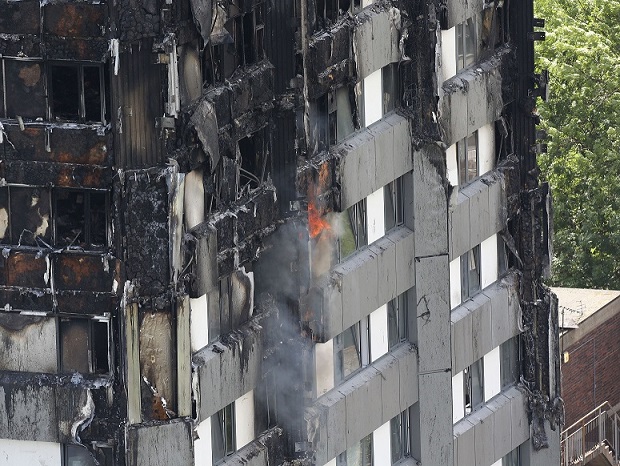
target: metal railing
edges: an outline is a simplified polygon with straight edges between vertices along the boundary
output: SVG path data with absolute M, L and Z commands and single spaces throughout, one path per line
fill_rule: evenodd
M 614 465 L 620 465 L 619 449 L 620 445 L 620 416 L 611 410 L 609 402 L 605 402 L 587 414 L 562 432 L 561 443 L 562 466 L 568 466 L 585 465 L 605 448 L 609 453 Z

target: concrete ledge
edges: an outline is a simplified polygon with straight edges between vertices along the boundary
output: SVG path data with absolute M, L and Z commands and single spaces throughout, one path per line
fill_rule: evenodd
M 360 80 L 389 64 L 400 60 L 399 42 L 400 38 L 400 11 L 394 7 L 386 8 L 380 5 L 374 5 L 362 10 L 355 18 L 356 23 L 353 32 L 353 47 L 356 59 L 357 76 Z
M 340 210 L 343 211 L 392 181 L 414 169 L 411 148 L 410 121 L 397 113 L 391 113 L 379 121 L 356 133 L 342 143 L 337 148 L 339 160 L 336 167 L 341 187 L 340 200 Z
M 283 432 L 281 428 L 276 427 L 266 431 L 253 441 L 239 450 L 233 455 L 225 459 L 220 466 L 267 466 L 271 465 L 282 464 L 283 458 Z
M 128 427 L 127 432 L 128 466 L 165 466 L 173 464 L 193 464 L 192 420 L 188 419 L 180 419 L 166 422 L 144 425 L 136 425 Z
M 470 68 L 465 69 L 452 78 L 445 81 L 442 87 L 443 95 L 440 100 L 440 122 L 444 135 L 444 142 L 448 147 L 485 125 L 492 123 L 500 118 L 504 103 L 502 95 L 502 79 L 501 72 L 503 61 L 511 51 L 506 48 L 499 51 L 489 59 Z M 467 118 L 463 118 L 464 109 L 467 109 Z
M 452 205 L 448 214 L 449 232 L 449 259 L 454 260 L 486 239 L 505 228 L 508 220 L 506 186 L 503 171 L 496 169 L 483 176 L 471 183 L 459 189 L 456 204 Z
M 518 297 L 519 287 L 519 275 L 514 270 L 457 307 L 451 313 L 452 375 L 457 374 L 493 349 L 520 333 L 519 326 L 521 311 Z
M 512 387 L 490 400 L 484 407 L 472 413 L 454 425 L 454 434 L 455 466 L 487 465 L 492 464 L 523 443 L 529 438 L 529 427 L 526 408 L 527 396 L 516 387 Z
M 305 416 L 308 423 L 309 439 L 313 444 L 316 456 L 316 465 L 323 465 L 371 433 L 379 427 L 418 401 L 418 383 L 417 356 L 415 350 L 409 344 L 404 344 L 381 358 L 338 386 L 319 398 L 312 407 L 308 408 Z
M 266 312 L 253 317 L 250 321 L 231 333 L 221 336 L 219 340 L 207 346 L 193 355 L 192 361 L 195 368 L 195 375 L 198 380 L 198 393 L 194 394 L 198 397 L 198 422 L 208 418 L 249 391 L 255 388 L 257 382 L 260 378 L 265 335 L 262 323 L 269 316 Z
M 326 281 L 317 289 L 319 314 L 315 320 L 315 332 L 322 342 L 328 341 L 394 298 L 411 288 L 415 285 L 414 252 L 414 233 L 406 227 L 398 227 L 374 243 L 357 252 L 333 269 Z

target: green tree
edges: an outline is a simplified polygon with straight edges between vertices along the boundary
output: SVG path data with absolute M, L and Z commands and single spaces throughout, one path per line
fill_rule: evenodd
M 546 19 L 546 40 L 537 46 L 537 64 L 540 69 L 548 69 L 550 73 L 550 99 L 539 105 L 543 128 L 549 133 L 548 152 L 539 158 L 542 174 L 551 184 L 554 200 L 554 254 L 552 284 L 558 286 L 606 288 L 620 289 L 620 135 L 619 121 L 620 109 L 620 0 L 536 0 L 536 16 Z

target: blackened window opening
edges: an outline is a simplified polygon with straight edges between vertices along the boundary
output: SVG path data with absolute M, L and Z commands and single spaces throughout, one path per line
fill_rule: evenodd
M 59 189 L 54 191 L 55 211 L 55 243 L 61 247 L 81 247 L 87 249 L 101 250 L 107 246 L 107 210 L 107 193 L 94 191 L 66 190 Z
M 104 107 L 104 83 L 102 67 L 97 65 L 75 64 L 51 64 L 49 69 L 50 114 L 51 120 L 90 122 L 105 122 Z

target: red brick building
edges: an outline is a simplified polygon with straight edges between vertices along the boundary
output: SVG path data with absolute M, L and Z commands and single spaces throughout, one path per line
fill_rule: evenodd
M 559 322 L 563 332 L 560 342 L 560 348 L 562 355 L 562 394 L 565 404 L 565 426 L 569 426 L 607 400 L 616 411 L 620 404 L 620 366 L 618 362 L 620 355 L 620 291 L 561 288 L 552 290 L 557 294 L 559 302 Z

